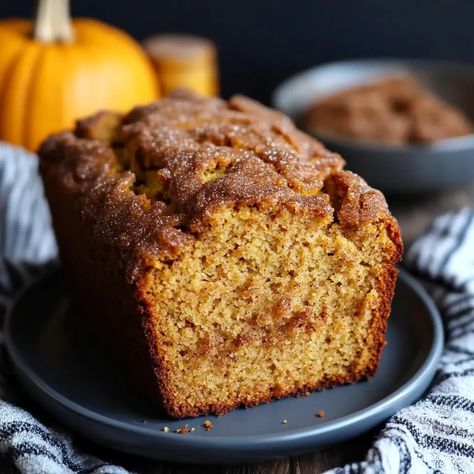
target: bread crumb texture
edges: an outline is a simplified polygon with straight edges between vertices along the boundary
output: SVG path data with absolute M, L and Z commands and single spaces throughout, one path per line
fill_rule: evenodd
M 79 122 L 75 131 L 52 136 L 40 149 L 41 170 L 52 212 L 64 267 L 74 291 L 130 374 L 174 417 L 222 414 L 239 406 L 250 406 L 277 398 L 359 380 L 374 374 L 385 342 L 385 334 L 396 277 L 395 263 L 399 260 L 402 249 L 398 225 L 388 211 L 383 195 L 343 168 L 344 160 L 295 128 L 288 118 L 239 95 L 227 101 L 204 98 L 185 91 L 132 111 L 125 116 L 107 112 Z

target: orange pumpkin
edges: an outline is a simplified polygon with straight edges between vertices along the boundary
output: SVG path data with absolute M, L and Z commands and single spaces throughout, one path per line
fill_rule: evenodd
M 70 22 L 68 0 L 40 0 L 35 22 L 14 19 L 0 20 L 0 139 L 35 150 L 46 136 L 53 132 L 73 126 L 75 120 L 101 109 L 127 110 L 137 104 L 148 102 L 158 97 L 157 81 L 152 67 L 139 45 L 121 30 L 92 19 L 77 19 Z

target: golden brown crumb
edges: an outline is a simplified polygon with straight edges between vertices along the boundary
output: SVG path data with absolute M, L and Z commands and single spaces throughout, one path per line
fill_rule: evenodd
M 214 427 L 213 423 L 209 420 L 205 420 L 203 424 L 203 428 L 204 427 L 206 431 L 209 431 L 213 429 Z
M 164 426 L 162 429 L 163 432 L 169 432 L 170 430 L 171 429 L 167 426 Z
M 325 414 L 323 410 L 320 410 L 319 412 L 314 415 L 317 417 L 323 417 Z
M 189 425 L 184 425 L 176 430 L 176 433 L 181 434 L 185 434 L 189 432 L 190 430 L 188 426 Z
M 282 422 L 282 424 L 287 424 L 288 422 L 288 420 L 287 419 L 283 419 Z

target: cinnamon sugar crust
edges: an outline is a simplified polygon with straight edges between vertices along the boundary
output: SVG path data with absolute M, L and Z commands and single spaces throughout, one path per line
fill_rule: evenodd
M 243 96 L 234 96 L 227 102 L 214 98 L 205 98 L 188 91 L 179 91 L 166 98 L 146 106 L 135 108 L 125 117 L 109 112 L 102 112 L 78 122 L 74 132 L 64 132 L 50 137 L 39 150 L 43 174 L 51 174 L 60 180 L 65 191 L 84 201 L 81 205 L 83 215 L 96 221 L 97 201 L 106 207 L 96 231 L 97 237 L 114 243 L 125 261 L 130 262 L 130 274 L 134 273 L 145 252 L 174 254 L 194 240 L 194 234 L 205 226 L 207 216 L 220 206 L 254 206 L 265 208 L 295 210 L 302 207 L 310 209 L 318 217 L 336 219 L 343 225 L 356 225 L 389 213 L 383 194 L 368 186 L 359 176 L 343 170 L 344 162 L 339 155 L 328 151 L 321 143 L 297 129 L 288 117 Z M 162 188 L 151 198 L 136 191 L 143 174 L 154 174 Z M 135 164 L 123 157 L 127 154 L 134 156 Z M 337 192 L 330 183 L 338 183 Z

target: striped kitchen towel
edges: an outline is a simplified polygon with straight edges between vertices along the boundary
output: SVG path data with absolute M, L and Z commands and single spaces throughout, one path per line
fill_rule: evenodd
M 407 268 L 425 283 L 443 314 L 446 332 L 446 345 L 434 383 L 424 398 L 390 418 L 364 460 L 328 472 L 334 473 L 474 473 L 474 211 L 466 209 L 460 211 L 444 215 L 434 221 L 432 228 L 409 249 L 405 261 Z M 0 245 L 1 251 L 0 274 L 0 346 L 2 317 L 17 291 L 44 270 L 44 264 L 56 258 L 56 248 L 40 180 L 37 175 L 37 157 L 0 143 Z M 0 358 L 0 472 L 43 473 L 125 473 L 129 470 L 80 451 L 67 433 L 40 422 L 24 409 L 24 400 L 16 393 L 13 378 L 8 375 L 8 365 Z

